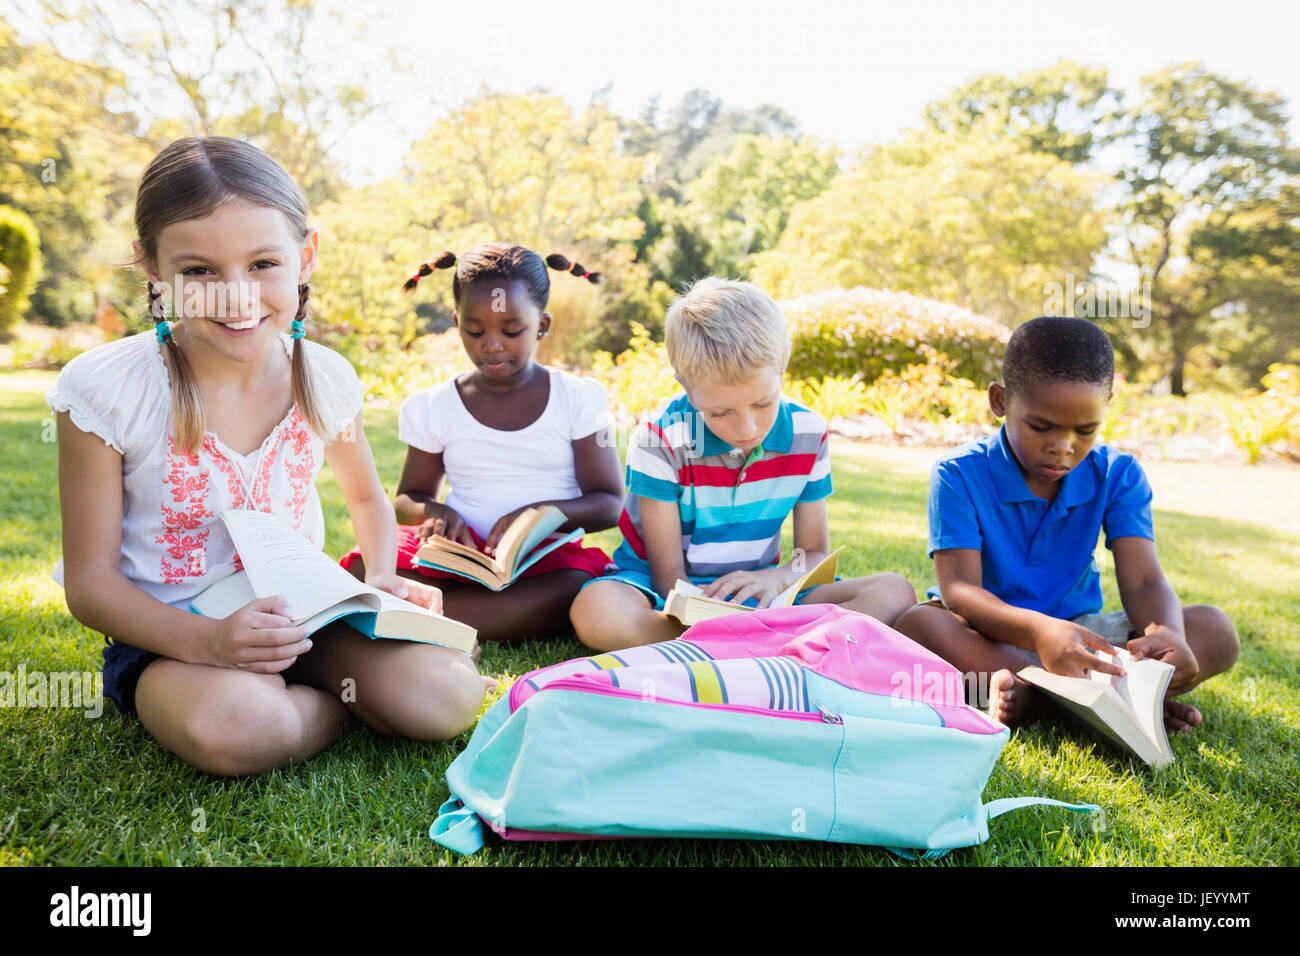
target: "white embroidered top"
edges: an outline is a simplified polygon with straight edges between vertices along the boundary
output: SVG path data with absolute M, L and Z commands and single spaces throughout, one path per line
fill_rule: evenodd
M 324 521 L 315 481 L 324 460 L 324 441 L 333 439 L 359 414 L 365 389 L 351 365 L 341 356 L 316 342 L 304 341 L 327 434 L 320 437 L 308 427 L 295 404 L 255 451 L 245 457 L 226 447 L 214 433 L 207 431 L 196 455 L 177 449 L 171 435 L 170 384 L 155 332 L 151 330 L 97 347 L 71 360 L 45 397 L 55 412 L 67 411 L 76 427 L 100 437 L 123 456 L 123 524 L 120 572 L 162 602 L 182 607 L 209 585 L 242 567 L 220 516 L 227 509 L 253 509 L 280 515 L 319 548 L 324 544 Z M 54 580 L 63 585 L 62 560 L 54 570 Z M 293 340 L 282 334 L 281 343 L 289 355 Z

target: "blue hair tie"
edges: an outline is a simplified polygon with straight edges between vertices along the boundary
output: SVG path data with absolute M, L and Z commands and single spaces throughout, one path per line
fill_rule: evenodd
M 159 344 L 164 343 L 166 339 L 171 338 L 172 334 L 168 320 L 164 319 L 157 322 L 155 326 L 156 333 Z
M 290 337 L 293 339 L 302 339 L 305 335 L 303 321 L 299 319 L 295 319 L 291 324 L 291 333 Z

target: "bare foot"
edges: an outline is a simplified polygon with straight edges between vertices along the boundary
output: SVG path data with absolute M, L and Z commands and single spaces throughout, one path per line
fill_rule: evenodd
M 1024 720 L 1034 712 L 1035 693 L 1027 683 L 1018 679 L 1010 670 L 1004 669 L 995 672 L 991 675 L 989 683 L 989 699 L 987 711 L 990 717 L 1008 726 L 1012 726 Z
M 1164 703 L 1164 720 L 1166 728 L 1169 732 L 1176 733 L 1191 730 L 1202 723 L 1202 715 L 1195 707 L 1174 700 L 1166 699 Z

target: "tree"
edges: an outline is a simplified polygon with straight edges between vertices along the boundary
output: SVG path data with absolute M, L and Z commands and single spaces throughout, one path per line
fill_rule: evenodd
M 747 134 L 738 137 L 727 152 L 714 157 L 685 189 L 688 213 L 695 225 L 695 230 L 711 251 L 708 257 L 711 273 L 747 279 L 754 256 L 774 246 L 784 230 L 792 207 L 799 201 L 810 199 L 825 190 L 838 171 L 834 152 L 807 139 Z
M 1300 311 L 1300 198 L 1297 194 L 1300 156 L 1288 143 L 1286 100 L 1188 63 L 1143 78 L 1142 100 L 1124 116 L 1120 139 L 1135 158 L 1121 167 L 1123 243 L 1128 262 L 1142 272 L 1151 290 L 1152 329 L 1174 394 L 1184 394 L 1188 352 L 1207 340 L 1214 317 L 1239 320 L 1256 312 L 1276 320 Z M 1283 322 L 1293 337 L 1300 323 Z M 1280 356 L 1284 341 L 1272 344 Z
M 640 159 L 619 153 L 617 121 L 598 107 L 576 115 L 560 97 L 537 93 L 516 96 L 487 93 L 434 123 L 412 146 L 398 176 L 374 186 L 355 189 L 319 209 L 318 221 L 329 245 L 323 252 L 320 312 L 329 322 L 346 323 L 364 337 L 370 349 L 404 348 L 426 329 L 426 320 L 415 312 L 417 303 L 400 295 L 401 285 L 417 266 L 447 249 L 459 254 L 476 242 L 503 241 L 521 244 L 544 255 L 558 251 L 604 276 L 600 287 L 552 274 L 553 301 L 565 305 L 567 314 L 558 313 L 553 338 L 571 359 L 622 333 L 611 326 L 625 298 L 646 297 L 648 270 L 632 261 L 643 224 L 636 216 Z M 422 282 L 418 302 L 451 314 L 451 280 L 441 272 Z
M 1027 72 L 1014 77 L 986 73 L 949 94 L 945 99 L 928 105 L 923 113 L 928 126 L 936 131 L 964 137 L 975 135 L 992 139 L 1012 137 L 1033 151 L 1048 153 L 1074 165 L 1090 160 L 1107 141 L 1107 131 L 1119 107 L 1121 94 L 1110 86 L 1105 69 L 1083 67 L 1071 61 L 1062 61 L 1049 68 Z
M 127 296 L 120 263 L 130 257 L 130 213 L 135 181 L 149 154 L 135 137 L 136 119 L 115 104 L 122 80 L 120 74 L 100 66 L 66 60 L 47 44 L 23 44 L 6 21 L 0 19 L 0 192 L 0 203 L 23 210 L 35 224 L 40 236 L 45 275 L 31 296 L 30 316 L 35 320 L 58 325 L 94 317 L 101 292 L 115 299 Z
M 956 304 L 1013 325 L 1041 311 L 1046 284 L 1065 281 L 1070 274 L 1086 276 L 1105 241 L 1106 214 L 1099 209 L 1098 195 L 1105 180 L 1051 156 L 1026 150 L 1011 139 L 968 141 L 930 131 L 910 133 L 898 141 L 876 148 L 856 168 L 840 173 L 823 194 L 795 205 L 779 243 L 755 259 L 753 280 L 782 297 L 860 285 L 907 291 Z
M 329 65 L 338 58 L 355 58 L 363 23 L 345 22 L 339 9 L 311 0 L 184 0 L 163 5 L 147 0 L 124 0 L 110 7 L 92 0 L 47 3 L 56 37 L 94 48 L 96 61 L 118 70 L 125 80 L 122 92 L 129 108 L 139 116 L 155 149 L 182 135 L 226 135 L 248 139 L 276 158 L 316 205 L 336 194 L 344 184 L 338 165 L 329 155 L 341 135 L 377 106 L 362 87 L 337 81 Z M 374 63 L 372 73 L 397 62 L 390 52 Z

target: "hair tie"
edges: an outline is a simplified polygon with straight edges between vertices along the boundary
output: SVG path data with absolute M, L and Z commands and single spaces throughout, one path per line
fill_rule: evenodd
M 160 344 L 164 343 L 167 339 L 172 338 L 172 334 L 170 325 L 166 319 L 156 322 L 155 328 L 157 339 Z
M 303 338 L 305 336 L 303 320 L 295 318 L 291 324 L 291 332 L 290 337 L 295 340 Z

